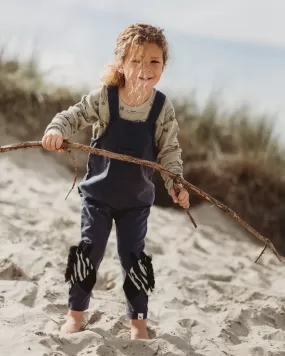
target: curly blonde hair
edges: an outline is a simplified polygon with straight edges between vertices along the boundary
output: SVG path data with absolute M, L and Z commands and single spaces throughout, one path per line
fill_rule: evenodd
M 129 26 L 121 32 L 117 38 L 116 45 L 114 52 L 115 56 L 115 60 L 113 64 L 108 65 L 105 73 L 101 79 L 101 84 L 108 86 L 114 86 L 123 87 L 125 84 L 125 78 L 123 74 L 118 72 L 118 68 L 119 64 L 123 62 L 127 55 L 129 48 L 133 45 L 140 45 L 146 42 L 156 44 L 162 50 L 163 54 L 163 59 L 164 65 L 166 64 L 169 56 L 168 50 L 168 44 L 166 39 L 163 33 L 163 29 L 148 24 L 136 23 Z

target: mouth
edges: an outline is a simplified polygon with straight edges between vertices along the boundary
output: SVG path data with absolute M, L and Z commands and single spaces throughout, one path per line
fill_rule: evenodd
M 153 77 L 147 78 L 139 77 L 139 79 L 144 81 L 148 81 L 152 79 L 153 79 Z

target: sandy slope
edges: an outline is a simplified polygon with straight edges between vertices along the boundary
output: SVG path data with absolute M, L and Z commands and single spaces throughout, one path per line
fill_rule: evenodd
M 47 155 L 36 149 L 1 154 L 0 159 L 0 350 L 0 356 L 102 355 L 107 356 L 201 355 L 285 356 L 285 324 L 284 305 L 285 299 L 284 266 L 268 251 L 258 265 L 252 263 L 262 249 L 246 237 L 243 230 L 239 229 L 221 212 L 207 205 L 193 211 L 199 229 L 194 229 L 184 214 L 172 210 L 153 207 L 147 237 L 147 252 L 152 253 L 156 279 L 156 288 L 150 299 L 149 325 L 153 339 L 149 341 L 130 342 L 128 324 L 124 317 L 124 300 L 120 267 L 117 259 L 115 233 L 111 234 L 105 258 L 99 271 L 99 278 L 87 317 L 91 321 L 84 332 L 72 335 L 65 335 L 58 331 L 66 313 L 67 287 L 63 281 L 67 252 L 70 245 L 76 243 L 79 237 L 80 207 L 76 188 L 65 202 L 64 198 L 72 183 L 72 175 Z

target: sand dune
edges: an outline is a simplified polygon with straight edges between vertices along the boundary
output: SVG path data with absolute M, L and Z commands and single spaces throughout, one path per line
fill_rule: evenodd
M 64 274 L 68 249 L 71 244 L 77 243 L 80 233 L 80 206 L 76 188 L 66 201 L 64 199 L 72 184 L 73 175 L 55 162 L 51 155 L 38 150 L 25 150 L 0 155 L 0 356 L 47 356 L 74 355 L 131 356 L 135 355 L 196 356 L 239 356 L 285 356 L 285 276 L 284 267 L 268 250 L 257 265 L 253 263 L 262 247 L 252 240 L 223 213 L 207 204 L 192 211 L 199 226 L 195 231 L 185 214 L 173 210 L 153 207 L 150 219 L 147 240 L 147 252 L 152 253 L 157 286 L 150 299 L 149 326 L 152 339 L 148 341 L 129 341 L 129 327 L 124 315 L 125 307 L 120 266 L 117 258 L 115 232 L 111 233 L 105 257 L 99 271 L 98 282 L 85 320 L 89 321 L 84 332 L 67 336 L 59 331 L 67 310 L 67 287 L 64 283 Z

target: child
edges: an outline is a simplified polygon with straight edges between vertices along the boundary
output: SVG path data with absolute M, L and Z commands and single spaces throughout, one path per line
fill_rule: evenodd
M 109 67 L 103 79 L 103 84 L 100 90 L 95 90 L 84 96 L 79 103 L 56 115 L 46 129 L 42 142 L 43 147 L 50 150 L 59 150 L 64 139 L 69 138 L 77 131 L 93 124 L 93 135 L 90 146 L 158 162 L 165 168 L 176 174 L 182 174 L 181 150 L 177 139 L 178 127 L 172 104 L 167 97 L 153 87 L 159 82 L 168 58 L 168 46 L 162 30 L 147 24 L 129 25 L 118 37 L 115 50 L 115 64 Z M 148 217 L 154 200 L 155 189 L 152 181 L 153 169 L 132 163 L 107 158 L 103 156 L 89 154 L 87 172 L 78 189 L 82 201 L 81 240 L 78 246 L 71 247 L 65 276 L 70 285 L 69 294 L 69 309 L 66 322 L 61 330 L 71 333 L 80 331 L 84 320 L 83 311 L 88 308 L 91 291 L 96 282 L 96 273 L 102 260 L 114 218 L 116 225 L 118 253 L 122 267 L 124 282 L 123 287 L 126 298 L 127 315 L 130 320 L 131 339 L 149 339 L 147 331 L 148 292 L 154 288 L 154 278 L 151 259 L 144 251 Z M 173 181 L 167 177 L 163 177 L 166 187 L 174 202 L 185 208 L 189 207 L 188 191 L 180 186 L 178 197 L 174 192 Z

